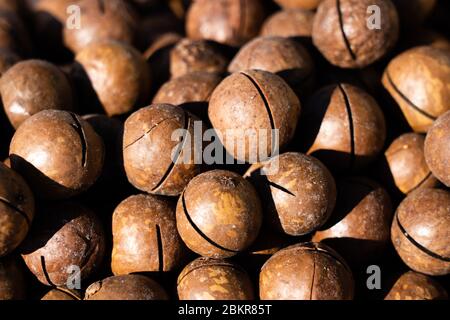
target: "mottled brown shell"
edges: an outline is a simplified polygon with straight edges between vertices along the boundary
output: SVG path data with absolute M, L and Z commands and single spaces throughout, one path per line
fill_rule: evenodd
M 73 110 L 73 103 L 72 90 L 68 80 L 64 74 L 55 66 L 49 62 L 38 60 L 26 60 L 16 64 L 7 71 L 2 77 L 0 83 L 0 92 L 5 111 L 12 125 L 17 128 L 27 119 L 31 116 L 43 110 L 51 109 L 62 110 Z
M 186 20 L 186 31 L 189 38 L 198 39 L 214 40 L 214 41 L 232 46 L 240 46 L 257 35 L 264 18 L 264 9 L 260 0 L 217 0 L 213 1 L 207 0 L 197 0 L 190 6 Z
M 437 119 L 429 131 L 426 137 L 424 151 L 425 149 L 425 156 L 426 162 L 434 175 L 443 183 L 448 187 L 450 187 L 450 110 Z
M 299 37 L 312 37 L 312 31 L 313 21 L 315 15 L 313 11 L 298 9 L 290 9 L 286 10 L 282 10 L 275 13 L 266 19 L 261 29 L 261 35 L 264 36 Z
M 81 295 L 78 291 L 69 289 L 62 287 L 59 288 L 55 288 L 46 293 L 41 299 L 42 300 L 57 301 L 74 301 L 82 300 Z
M 323 0 L 319 6 L 314 20 L 312 37 L 315 45 L 328 61 L 334 65 L 344 68 L 361 68 L 369 65 L 378 60 L 394 47 L 399 35 L 399 24 L 397 12 L 394 6 L 390 0 Z M 381 28 L 370 29 L 367 25 L 370 17 L 372 13 L 368 15 L 368 8 L 376 5 L 379 9 Z
M 438 185 L 438 181 L 431 172 L 425 160 L 424 149 L 425 136 L 415 133 L 408 133 L 400 136 L 391 143 L 385 153 L 385 157 L 390 170 L 390 174 L 393 179 L 395 184 L 399 190 L 405 194 L 420 188 L 436 187 Z
M 116 276 L 110 277 L 92 284 L 87 289 L 85 295 L 85 300 L 168 300 L 168 296 L 164 289 L 155 281 L 143 275 L 124 275 L 120 276 Z
M 177 231 L 175 217 L 175 204 L 167 199 L 151 195 L 142 195 L 144 194 L 130 197 L 121 202 L 114 212 L 112 225 L 113 239 L 112 261 L 111 264 L 113 275 L 119 275 L 140 272 L 172 271 L 179 266 L 184 254 L 185 247 Z
M 0 257 L 4 256 L 12 252 L 24 239 L 27 234 L 34 216 L 35 205 L 34 202 L 34 197 L 29 187 L 23 178 L 18 174 L 0 162 Z
M 179 195 L 187 184 L 200 170 L 200 166 L 195 163 L 195 153 L 202 150 L 195 150 L 194 127 L 194 122 L 199 121 L 196 117 L 176 106 L 165 104 L 156 104 L 141 109 L 132 114 L 125 123 L 123 146 L 125 170 L 130 183 L 140 190 L 155 194 L 166 195 Z M 172 139 L 174 132 L 182 133 L 182 137 L 178 135 Z
M 122 43 L 111 41 L 106 41 L 92 44 L 88 46 L 78 53 L 75 59 L 78 63 L 77 68 L 81 68 L 88 78 L 98 98 L 106 113 L 110 116 L 125 114 L 131 111 L 136 107 L 146 103 L 148 98 L 150 87 L 150 74 L 148 66 L 139 52 L 130 46 Z
M 15 133 L 12 139 L 10 147 L 10 158 L 12 168 L 20 173 L 28 182 L 37 197 L 52 199 L 68 198 L 88 189 L 100 175 L 102 170 L 104 154 L 104 146 L 101 139 L 88 123 L 73 113 L 55 110 L 44 110 L 26 120 Z
M 75 265 L 81 269 L 81 280 L 85 279 L 89 276 L 99 267 L 104 255 L 105 247 L 105 236 L 101 223 L 91 211 L 76 203 L 58 203 L 49 206 L 42 210 L 28 237 L 21 248 L 21 254 L 30 271 L 34 274 L 39 281 L 46 285 L 57 286 L 65 286 L 68 282 L 70 277 L 76 270 L 70 268 Z
M 312 243 L 301 243 L 281 250 L 274 254 L 264 265 L 261 270 L 259 281 L 260 287 L 260 296 L 261 300 L 349 300 L 353 299 L 354 286 L 352 274 L 349 268 L 343 259 L 334 251 L 330 248 L 322 244 Z
M 411 193 L 404 199 L 398 208 L 395 215 L 391 230 L 391 237 L 394 247 L 401 258 L 409 267 L 415 271 L 430 275 L 445 275 L 450 273 L 450 192 L 443 190 L 442 189 L 421 189 Z
M 330 246 L 336 250 L 350 263 L 366 262 L 379 256 L 388 245 L 390 238 L 390 230 L 393 213 L 391 201 L 388 192 L 376 183 L 366 178 L 353 177 L 342 179 L 338 185 L 338 194 L 336 207 L 331 217 L 322 229 L 316 232 L 311 241 L 319 242 L 320 241 Z
M 295 94 L 282 78 L 269 72 L 260 70 L 250 70 L 231 75 L 223 80 L 216 88 L 211 97 L 208 112 L 209 118 L 214 128 L 221 133 L 220 138 L 228 153 L 238 160 L 250 162 L 264 161 L 272 154 L 275 147 L 283 148 L 290 142 L 295 132 L 301 109 L 300 102 Z M 274 129 L 278 129 L 278 142 L 272 137 Z M 245 149 L 244 155 L 238 149 Z M 267 155 L 264 159 L 262 155 Z
M 296 8 L 307 9 L 311 10 L 316 9 L 322 0 L 275 0 L 275 2 L 284 8 Z
M 183 240 L 190 249 L 203 256 L 214 258 L 225 258 L 233 256 L 250 246 L 257 237 L 261 224 L 262 217 L 260 201 L 252 185 L 238 174 L 229 171 L 219 170 L 213 170 L 202 174 L 192 179 L 179 199 L 176 212 L 178 232 Z
M 26 298 L 26 285 L 24 275 L 21 267 L 15 257 L 9 256 L 4 258 L 0 258 L 0 301 L 5 300 L 21 300 Z
M 409 271 L 401 275 L 397 280 L 384 299 L 387 300 L 448 300 L 448 295 L 446 291 L 437 281 L 430 277 L 413 271 Z
M 178 277 L 177 289 L 179 300 L 254 300 L 254 292 L 252 284 L 248 275 L 242 268 L 231 262 L 224 260 L 219 260 L 201 257 L 195 260 L 186 266 Z
M 384 86 L 399 105 L 407 121 L 414 131 L 419 132 L 426 132 L 437 118 L 442 114 L 450 110 L 450 53 L 445 50 L 434 48 L 430 46 L 423 46 L 411 49 L 400 54 L 391 61 L 385 70 L 383 75 L 382 82 Z

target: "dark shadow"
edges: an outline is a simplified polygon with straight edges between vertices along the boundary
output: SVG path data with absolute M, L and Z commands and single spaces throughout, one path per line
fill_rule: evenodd
M 79 114 L 90 114 L 94 113 L 104 114 L 105 112 L 101 102 L 86 71 L 83 66 L 79 63 L 75 61 L 71 68 L 69 72 L 69 77 L 71 80 L 75 90 L 73 90 L 77 93 L 75 96 L 77 107 L 78 105 Z

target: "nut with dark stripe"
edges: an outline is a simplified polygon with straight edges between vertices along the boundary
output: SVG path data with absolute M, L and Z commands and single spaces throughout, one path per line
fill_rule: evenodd
M 211 97 L 208 112 L 213 127 L 221 133 L 221 140 L 229 154 L 241 161 L 253 162 L 266 160 L 278 148 L 283 148 L 289 143 L 295 132 L 301 109 L 299 100 L 292 90 L 281 77 L 266 71 L 256 70 L 251 70 L 233 74 L 222 81 L 214 91 Z M 274 129 L 278 129 L 278 135 L 274 135 Z M 245 153 L 239 151 L 244 149 Z
M 123 148 L 124 146 L 124 165 L 129 182 L 140 190 L 155 194 L 174 196 L 180 194 L 189 181 L 199 172 L 200 166 L 195 163 L 195 152 L 202 152 L 197 150 L 194 139 L 194 122 L 200 120 L 179 107 L 167 104 L 156 104 L 141 109 L 132 114 L 125 122 Z M 181 134 L 173 139 L 172 136 L 175 132 Z
M 269 216 L 269 223 L 277 229 L 290 235 L 297 236 L 306 234 L 316 230 L 326 222 L 333 210 L 336 198 L 336 188 L 333 176 L 321 162 L 310 156 L 291 152 L 293 153 L 285 153 L 266 162 L 262 165 L 253 165 L 246 174 L 254 181 Z
M 184 244 L 179 236 L 176 228 L 175 213 L 175 204 L 169 200 L 161 197 L 150 195 L 136 195 L 128 198 L 121 202 L 114 212 L 112 225 L 113 239 L 113 246 L 111 267 L 114 274 L 119 275 L 137 272 L 145 272 L 172 271 L 179 266 L 184 256 L 185 250 Z
M 363 167 L 373 160 L 382 151 L 386 135 L 386 126 L 383 113 L 374 98 L 360 88 L 347 84 L 339 84 L 325 87 L 315 93 L 306 106 L 300 128 L 301 139 L 307 152 L 323 161 L 328 167 L 338 170 L 356 169 Z
M 354 284 L 352 274 L 349 268 L 343 259 L 332 249 L 322 244 L 312 243 L 301 243 L 281 250 L 274 254 L 264 265 L 261 270 L 259 282 L 260 286 L 260 298 L 263 300 L 349 300 L 353 299 L 354 289 Z
M 20 173 L 28 182 L 37 197 L 53 199 L 67 198 L 78 194 L 86 190 L 96 181 L 102 170 L 104 154 L 104 146 L 102 141 L 89 124 L 78 116 L 70 112 L 54 110 L 45 110 L 27 119 L 20 127 L 13 136 L 10 147 L 10 155 L 11 167 Z
M 314 44 L 330 63 L 343 68 L 361 68 L 371 64 L 378 60 L 394 47 L 399 35 L 399 21 L 396 9 L 391 0 L 323 0 L 319 6 L 314 20 L 312 37 Z M 378 9 L 380 25 L 373 28 L 368 27 L 371 18 L 368 9 L 372 6 L 376 6 Z
M 440 275 L 445 275 L 450 273 L 450 193 L 443 189 L 421 189 L 411 193 L 405 198 L 398 208 L 395 215 L 391 230 L 391 237 L 394 247 L 401 258 L 409 267 L 415 271 L 435 276 Z
M 392 60 L 384 71 L 382 82 L 384 86 L 399 105 L 406 119 L 411 127 L 417 132 L 426 132 L 436 119 L 438 117 L 450 109 L 450 89 L 448 85 L 450 81 L 450 52 L 429 46 L 423 46 L 414 48 L 404 52 L 399 55 Z
M 0 257 L 7 255 L 15 249 L 24 239 L 28 232 L 32 220 L 34 216 L 34 197 L 29 187 L 23 178 L 14 171 L 2 163 L 0 163 Z
M 42 209 L 29 235 L 21 248 L 21 254 L 30 271 L 36 276 L 39 281 L 46 285 L 57 286 L 66 286 L 76 270 L 74 266 L 80 268 L 82 281 L 89 276 L 99 267 L 104 255 L 105 245 L 105 235 L 101 224 L 97 217 L 88 209 L 76 203 L 66 203 L 62 202 L 48 206 Z
M 448 300 L 448 295 L 445 289 L 433 278 L 422 274 L 410 271 L 401 275 L 397 280 L 386 296 L 384 300 Z
M 248 275 L 241 267 L 231 262 L 224 260 L 220 260 L 205 258 L 198 258 L 186 266 L 179 276 L 177 287 L 178 296 L 180 300 L 254 300 L 254 292 L 252 284 Z
M 203 256 L 214 258 L 225 258 L 233 256 L 250 246 L 257 237 L 261 225 L 262 217 L 260 201 L 252 185 L 238 174 L 232 172 L 220 170 L 214 170 L 202 174 L 191 180 L 178 201 L 176 212 L 177 222 L 177 227 L 181 237 L 190 249 Z

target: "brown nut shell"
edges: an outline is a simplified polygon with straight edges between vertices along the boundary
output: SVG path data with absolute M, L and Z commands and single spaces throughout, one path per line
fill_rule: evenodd
M 42 300 L 55 301 L 74 301 L 82 300 L 79 292 L 74 290 L 69 289 L 62 287 L 58 288 L 55 288 L 46 293 L 41 299 Z
M 431 277 L 412 271 L 408 271 L 399 277 L 384 299 L 387 300 L 448 300 L 448 295 L 445 289 L 435 280 Z
M 85 300 L 168 300 L 168 296 L 164 289 L 155 281 L 143 275 L 124 275 L 120 276 L 116 276 L 110 277 L 92 284 L 87 289 L 85 295 Z
M 7 256 L 9 257 L 0 258 L 0 301 L 5 300 L 22 300 L 26 298 L 26 287 L 25 278 L 21 267 L 15 257 L 11 256 Z
M 391 230 L 391 239 L 396 250 L 403 262 L 415 271 L 433 276 L 450 274 L 450 193 L 444 190 L 428 188 L 430 189 L 421 189 L 411 193 L 404 199 L 398 208 L 395 215 Z
M 275 36 L 299 38 L 304 37 L 310 38 L 312 35 L 312 29 L 314 17 L 315 15 L 313 11 L 298 9 L 291 9 L 287 10 L 278 11 L 266 19 L 261 29 L 261 36 Z
M 354 285 L 352 274 L 349 268 L 343 259 L 332 249 L 322 244 L 312 243 L 301 243 L 281 250 L 274 254 L 264 265 L 261 270 L 259 283 L 260 285 L 260 296 L 261 300 L 349 300 L 353 299 Z
M 195 260 L 186 266 L 178 277 L 177 289 L 179 300 L 254 300 L 254 292 L 252 284 L 248 275 L 242 268 L 231 262 L 224 260 L 206 258 L 202 257 Z
M 178 201 L 176 213 L 178 231 L 182 239 L 191 250 L 205 257 L 218 258 L 225 258 L 233 256 L 250 246 L 256 238 L 260 229 L 262 218 L 260 201 L 252 185 L 238 174 L 229 171 L 219 170 L 212 170 L 197 176 L 191 180 Z
M 296 8 L 307 9 L 312 10 L 317 8 L 322 0 L 275 0 L 275 2 L 284 8 Z

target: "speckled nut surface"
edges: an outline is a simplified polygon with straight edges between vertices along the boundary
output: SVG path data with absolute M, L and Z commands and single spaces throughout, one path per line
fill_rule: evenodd
M 270 221 L 271 225 L 280 231 L 295 236 L 303 235 L 316 230 L 324 224 L 330 216 L 334 208 L 336 197 L 336 188 L 333 176 L 320 161 L 312 157 L 298 153 L 291 152 L 282 154 L 268 161 L 260 168 L 252 172 L 252 168 L 247 172 L 259 192 Z
M 15 64 L 21 60 L 19 56 L 15 53 L 14 52 L 7 49 L 4 49 L 0 48 L 0 77 L 2 77 L 5 72 Z
M 399 33 L 399 21 L 396 9 L 390 0 L 323 0 L 319 6 L 314 20 L 312 37 L 315 45 L 328 61 L 334 65 L 344 68 L 361 68 L 369 65 L 378 60 L 393 48 L 397 41 Z M 368 6 L 376 6 L 379 8 L 380 20 L 380 29 L 377 28 L 371 29 L 367 27 L 369 17 L 368 10 Z
M 219 170 L 212 170 L 197 176 L 189 183 L 178 201 L 176 213 L 178 231 L 182 239 L 191 250 L 205 257 L 218 258 L 225 258 L 233 256 L 250 246 L 257 237 L 262 222 L 262 211 L 260 201 L 252 185 L 238 174 L 229 171 Z
M 77 54 L 76 59 L 80 73 L 85 72 L 91 83 L 99 100 L 105 111 L 109 116 L 125 114 L 131 111 L 136 107 L 140 107 L 147 102 L 150 86 L 150 71 L 144 59 L 138 51 L 127 45 L 117 42 L 109 41 L 92 44 L 81 51 Z
M 211 97 L 208 112 L 209 118 L 214 128 L 222 133 L 221 141 L 225 148 L 234 158 L 243 161 L 255 160 L 260 161 L 267 160 L 261 154 L 270 156 L 277 147 L 283 149 L 291 140 L 295 132 L 301 109 L 300 103 L 296 95 L 281 77 L 266 71 L 256 70 L 250 70 L 233 74 L 223 80 L 214 91 Z M 278 145 L 276 139 L 273 139 L 273 129 L 278 129 Z M 239 149 L 245 149 L 244 155 Z M 259 159 L 250 159 L 255 157 Z
M 62 287 L 58 288 L 55 288 L 46 293 L 41 299 L 42 300 L 57 301 L 73 301 L 82 300 L 79 292 Z
M 8 257 L 0 258 L 0 301 L 5 300 L 20 300 L 25 299 L 26 295 L 26 286 L 24 277 L 23 272 L 18 262 L 15 257 L 9 256 Z
M 119 275 L 138 272 L 147 272 L 172 271 L 179 266 L 184 254 L 185 248 L 183 243 L 177 232 L 175 217 L 175 204 L 168 199 L 156 196 L 143 194 L 130 197 L 121 202 L 114 212 L 113 217 L 112 229 L 113 235 L 112 270 L 115 275 Z
M 421 46 L 405 51 L 393 59 L 386 68 L 384 72 L 382 81 L 384 86 L 395 100 L 400 107 L 407 121 L 414 131 L 419 132 L 426 132 L 436 119 L 442 114 L 450 109 L 450 89 L 448 85 L 450 81 L 450 52 L 428 46 Z M 433 83 L 432 87 L 429 83 Z
M 359 177 L 349 177 L 341 180 L 338 184 L 338 194 L 336 207 L 332 215 L 323 228 L 316 232 L 311 241 L 319 242 L 320 241 L 330 246 L 341 254 L 349 263 L 354 264 L 367 261 L 379 257 L 390 241 L 390 230 L 393 213 L 391 201 L 388 192 L 376 183 L 368 179 Z
M 437 119 L 427 134 L 425 142 L 425 159 L 430 169 L 437 178 L 448 187 L 450 187 L 450 110 Z
M 27 119 L 31 116 L 43 110 L 49 109 L 66 110 L 72 110 L 73 106 L 73 101 L 72 90 L 66 76 L 55 66 L 48 62 L 40 60 L 28 60 L 17 63 L 6 72 L 2 77 L 0 83 L 0 92 L 5 111 L 12 125 L 17 128 Z
M 40 282 L 46 285 L 57 286 L 65 286 L 73 271 L 70 266 L 78 266 L 81 271 L 81 280 L 85 279 L 98 268 L 103 258 L 105 247 L 105 235 L 101 224 L 97 217 L 88 209 L 78 204 L 70 202 L 51 204 L 42 210 L 28 237 L 21 248 L 21 254 L 27 266 Z
M 29 187 L 23 178 L 14 171 L 2 163 L 0 163 L 0 257 L 4 256 L 12 252 L 24 239 L 27 234 L 34 216 L 35 205 L 34 202 L 34 197 Z
M 243 46 L 231 62 L 228 68 L 229 72 L 233 73 L 252 69 L 257 70 L 264 70 L 281 76 L 295 90 L 297 86 L 305 82 L 313 76 L 314 66 L 314 62 L 306 49 L 299 43 L 293 40 L 287 38 L 274 36 L 267 36 L 255 38 Z
M 401 275 L 397 280 L 386 296 L 384 300 L 448 300 L 448 295 L 445 289 L 435 280 L 431 277 L 413 271 L 409 271 Z
M 45 110 L 27 119 L 20 127 L 13 136 L 10 147 L 10 156 L 12 168 L 20 173 L 28 182 L 37 197 L 52 199 L 66 198 L 78 194 L 91 186 L 96 180 L 100 174 L 103 166 L 104 150 L 103 142 L 89 124 L 73 113 L 55 110 Z
M 290 9 L 286 10 L 282 10 L 275 13 L 266 19 L 261 29 L 261 35 L 266 36 L 297 37 L 312 37 L 312 31 L 313 21 L 315 15 L 313 11 L 298 9 Z
M 276 3 L 285 8 L 293 8 L 310 9 L 308 10 L 316 9 L 322 0 L 275 0 Z
M 405 194 L 420 188 L 436 187 L 438 185 L 438 181 L 431 172 L 425 160 L 424 147 L 425 136 L 415 133 L 408 133 L 402 135 L 395 139 L 385 152 L 385 157 L 389 167 L 391 175 L 395 184 L 400 191 Z
M 225 73 L 228 62 L 225 56 L 223 56 L 219 49 L 212 44 L 204 40 L 199 40 L 183 39 L 175 45 L 170 54 L 170 64 L 171 76 L 174 78 L 193 72 L 208 72 L 220 74 Z
M 76 53 L 90 44 L 100 42 L 106 40 L 116 40 L 128 44 L 132 44 L 134 40 L 137 27 L 136 23 L 137 19 L 135 13 L 129 5 L 123 0 L 80 0 L 77 4 L 80 8 L 82 15 L 82 22 L 79 28 L 74 28 L 70 23 L 65 24 L 64 33 L 64 38 L 66 46 Z
M 167 294 L 163 288 L 155 281 L 145 276 L 139 275 L 123 275 L 121 276 L 113 276 L 94 283 L 87 288 L 85 295 L 85 300 L 167 300 L 168 298 Z
M 205 258 L 202 257 L 195 260 L 186 266 L 178 277 L 177 289 L 179 300 L 254 300 L 254 292 L 252 284 L 248 275 L 241 267 L 231 262 L 225 260 Z
M 303 121 L 299 126 L 305 143 L 307 152 L 323 161 L 328 167 L 338 170 L 345 170 L 363 167 L 377 156 L 382 151 L 386 135 L 386 126 L 383 113 L 374 98 L 363 90 L 355 86 L 347 84 L 339 84 L 325 87 L 316 92 L 305 107 Z
M 194 39 L 200 39 L 213 40 L 220 43 L 232 46 L 240 46 L 258 34 L 261 25 L 264 19 L 264 9 L 260 0 L 196 0 L 190 7 L 187 15 L 186 30 L 188 37 Z
M 261 270 L 259 281 L 260 287 L 260 296 L 261 300 L 349 300 L 353 299 L 354 286 L 352 274 L 349 268 L 343 259 L 334 251 L 330 248 L 322 244 L 312 243 L 301 243 L 281 250 L 274 254 L 264 265 Z
M 178 196 L 187 184 L 200 171 L 200 166 L 194 162 L 195 158 L 194 122 L 200 120 L 179 107 L 166 104 L 156 104 L 141 109 L 132 114 L 125 123 L 123 146 L 125 170 L 130 183 L 138 189 L 154 194 Z M 179 130 L 181 137 L 177 134 L 178 140 L 171 138 L 175 130 Z
M 396 250 L 403 262 L 415 271 L 429 275 L 436 276 L 450 274 L 450 192 L 443 190 L 430 188 L 417 190 L 406 197 L 397 209 L 391 229 L 391 239 Z

